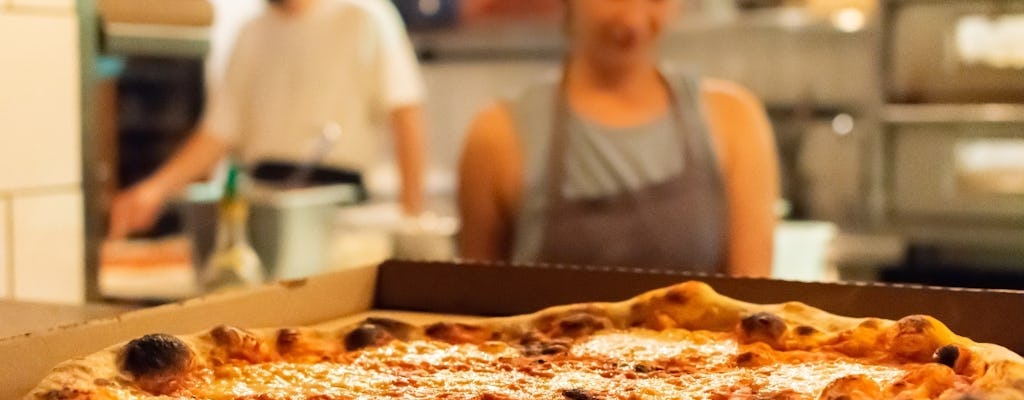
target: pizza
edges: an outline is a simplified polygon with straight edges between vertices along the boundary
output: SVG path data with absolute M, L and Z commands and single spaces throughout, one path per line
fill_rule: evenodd
M 247 330 L 223 325 L 190 337 L 153 333 L 58 366 L 25 398 L 34 400 L 163 399 L 440 399 L 504 400 L 509 399 L 595 400 L 604 399 L 1024 399 L 1024 359 L 1001 346 L 978 343 L 955 334 L 933 317 L 917 315 L 896 320 L 840 317 L 797 302 L 769 305 L 751 304 L 719 295 L 704 283 L 692 281 L 653 291 L 617 303 L 588 303 L 558 306 L 527 315 L 419 324 L 374 317 L 339 327 L 305 327 Z

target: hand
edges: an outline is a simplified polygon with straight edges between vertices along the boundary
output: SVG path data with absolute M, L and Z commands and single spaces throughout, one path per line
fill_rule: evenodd
M 145 181 L 117 195 L 114 199 L 111 206 L 108 236 L 111 239 L 122 239 L 132 233 L 148 229 L 153 226 L 162 209 L 166 193 L 157 183 Z

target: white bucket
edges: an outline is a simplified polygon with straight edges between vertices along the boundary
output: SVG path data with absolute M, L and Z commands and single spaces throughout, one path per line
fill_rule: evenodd
M 829 253 L 831 244 L 838 232 L 836 225 L 830 222 L 812 221 L 783 221 L 777 225 L 774 239 L 772 277 L 778 279 L 805 281 L 826 281 L 835 279 L 829 264 Z

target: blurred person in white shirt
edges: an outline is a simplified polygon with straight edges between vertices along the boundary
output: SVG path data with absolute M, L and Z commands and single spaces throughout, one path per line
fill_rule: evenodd
M 118 195 L 111 206 L 109 236 L 116 239 L 151 228 L 167 199 L 195 180 L 206 177 L 224 156 L 231 153 L 250 166 L 266 161 L 296 165 L 309 157 L 326 124 L 338 124 L 342 135 L 321 161 L 323 166 L 353 175 L 357 180 L 380 160 L 381 135 L 391 130 L 401 182 L 400 199 L 404 213 L 413 217 L 422 211 L 424 154 L 422 105 L 424 86 L 415 55 L 398 12 L 388 0 L 268 0 L 271 6 L 243 26 L 234 43 L 224 74 L 211 89 L 203 119 L 183 146 L 151 176 Z

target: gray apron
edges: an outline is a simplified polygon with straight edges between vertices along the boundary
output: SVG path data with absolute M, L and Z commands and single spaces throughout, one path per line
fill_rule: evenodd
M 564 77 L 559 85 L 551 134 L 546 183 L 547 209 L 539 262 L 626 266 L 662 269 L 716 272 L 723 271 L 726 211 L 723 186 L 697 103 L 700 99 L 699 90 L 692 81 L 685 88 L 691 92 L 680 96 L 662 76 L 662 81 L 668 90 L 674 130 L 678 135 L 684 167 L 679 175 L 662 182 L 600 198 L 568 199 L 563 192 L 566 151 L 568 144 L 567 120 L 570 115 Z

